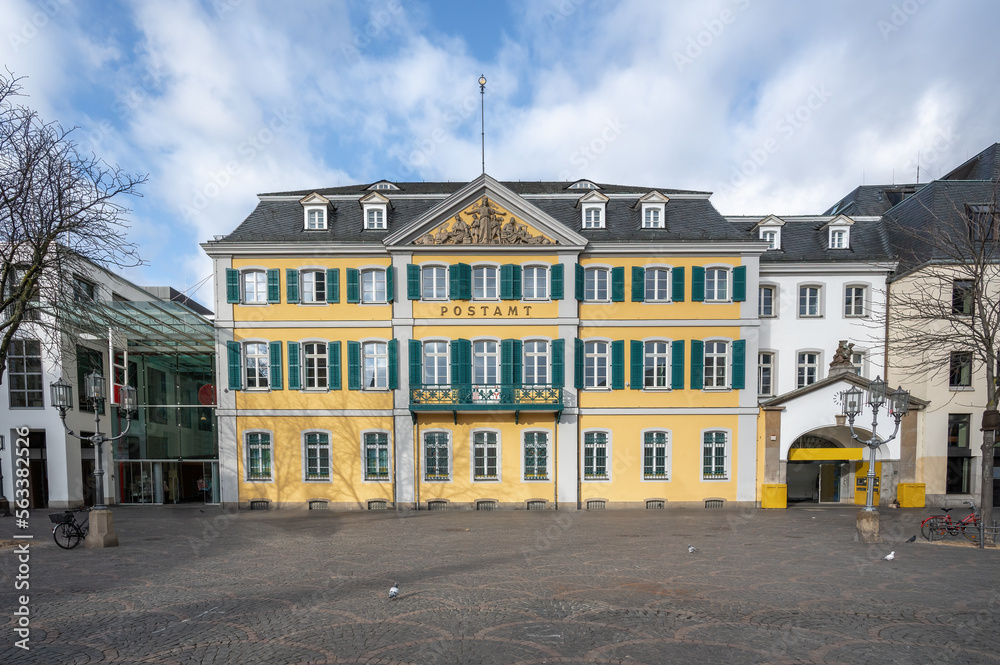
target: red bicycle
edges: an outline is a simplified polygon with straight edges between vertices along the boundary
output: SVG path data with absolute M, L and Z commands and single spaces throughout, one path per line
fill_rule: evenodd
M 946 514 L 929 516 L 921 522 L 921 532 L 923 537 L 931 541 L 938 540 L 947 535 L 955 536 L 962 534 L 972 542 L 978 542 L 980 536 L 981 516 L 977 513 L 974 502 L 966 502 L 972 509 L 969 515 L 958 521 L 953 521 L 949 513 L 953 508 L 940 508 Z

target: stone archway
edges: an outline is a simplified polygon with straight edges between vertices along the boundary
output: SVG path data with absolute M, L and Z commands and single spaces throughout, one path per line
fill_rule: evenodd
M 817 503 L 828 504 L 853 503 L 853 479 L 858 460 L 862 458 L 863 448 L 852 439 L 849 428 L 838 425 L 832 425 L 815 429 L 800 435 L 794 440 L 788 451 L 785 467 L 785 482 L 787 486 L 787 499 L 789 503 Z

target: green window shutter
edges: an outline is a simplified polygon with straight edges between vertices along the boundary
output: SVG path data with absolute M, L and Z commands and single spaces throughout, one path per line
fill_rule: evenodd
M 745 389 L 745 340 L 737 340 L 732 343 L 732 389 L 737 390 Z
M 471 266 L 467 264 L 459 263 L 449 265 L 449 298 L 453 300 L 471 300 Z
M 703 389 L 704 343 L 700 340 L 691 340 L 691 358 L 690 385 L 691 389 Z
M 513 292 L 513 274 L 514 264 L 503 264 L 500 269 L 500 296 L 502 300 L 509 300 L 514 299 Z
M 240 277 L 239 270 L 233 269 L 226 269 L 226 293 L 227 303 L 235 304 L 240 302 Z
M 233 341 L 226 342 L 228 358 L 228 386 L 230 390 L 240 390 L 242 387 L 242 368 L 240 343 Z
M 407 299 L 412 300 L 419 300 L 421 297 L 421 282 L 420 284 L 421 269 L 419 265 L 413 264 L 408 264 L 406 268 L 407 274 Z
M 390 390 L 394 390 L 398 389 L 398 339 L 391 339 L 388 343 L 388 386 Z
M 698 266 L 693 266 L 692 269 L 692 287 L 691 285 L 692 294 L 691 298 L 693 302 L 704 302 L 705 282 L 705 268 Z
M 411 339 L 408 343 L 409 384 L 411 389 L 418 388 L 422 386 L 422 343 L 418 340 Z
M 353 268 L 346 268 L 347 282 L 347 294 L 346 298 L 348 303 L 360 303 L 360 270 Z
M 551 349 L 551 381 L 553 386 L 560 387 L 564 386 L 565 340 L 561 339 L 552 340 Z
M 643 378 L 644 360 L 644 343 L 640 340 L 631 340 L 630 345 L 630 388 L 634 390 L 642 390 L 644 382 Z
M 503 339 L 501 343 L 500 383 L 504 385 L 510 385 L 514 383 L 513 369 L 514 359 L 514 339 Z
M 736 266 L 733 271 L 733 302 L 742 302 L 746 300 L 746 266 Z
M 280 302 L 280 269 L 267 269 L 267 297 L 268 303 L 275 304 Z
M 672 342 L 671 355 L 671 388 L 675 390 L 680 390 L 684 388 L 684 358 L 685 344 L 684 340 L 675 340 Z
M 394 276 L 395 270 L 393 266 L 387 267 L 385 272 L 386 288 L 386 302 L 390 303 L 394 302 Z
M 623 302 L 625 290 L 625 270 L 623 266 L 618 266 L 611 269 L 611 298 L 612 302 Z
M 671 269 L 672 279 L 672 283 L 671 298 L 672 302 L 684 302 L 685 298 L 685 267 L 675 267 Z
M 523 346 L 521 340 L 514 340 L 513 351 L 513 360 L 512 364 L 513 372 L 513 384 L 516 386 L 521 386 L 522 382 L 522 360 Z
M 522 270 L 521 266 L 515 264 L 513 267 L 512 295 L 514 300 L 520 300 L 522 297 Z
M 341 351 L 341 341 L 335 341 L 328 344 L 328 386 L 330 390 L 340 390 L 342 386 Z
M 295 269 L 286 269 L 286 299 L 288 303 L 293 304 L 299 303 L 299 272 Z
M 361 346 L 360 342 L 354 341 L 348 341 L 348 390 L 361 390 Z
M 296 342 L 289 341 L 287 344 L 288 366 L 288 390 L 300 390 L 302 387 L 300 373 L 300 345 Z
M 582 389 L 584 379 L 583 375 L 584 365 L 584 357 L 585 349 L 583 340 L 576 338 L 574 341 L 574 387 L 578 389 Z
M 644 296 L 645 268 L 640 266 L 632 266 L 632 287 L 631 302 L 642 302 L 645 300 Z
M 624 354 L 625 345 L 624 340 L 616 340 L 611 343 L 612 357 L 612 390 L 623 390 L 625 382 L 625 361 Z
M 581 264 L 577 263 L 575 266 L 575 298 L 579 301 L 584 301 L 585 270 Z
M 273 390 L 280 390 L 283 388 L 282 381 L 282 343 L 279 341 L 269 342 L 269 358 L 270 388 Z
M 550 269 L 551 291 L 551 300 L 561 300 L 564 296 L 564 267 L 562 263 L 552 265 Z
M 328 303 L 340 303 L 340 297 L 339 268 L 327 269 L 326 299 Z
M 466 384 L 471 383 L 471 341 L 464 339 L 456 339 L 451 341 L 450 349 L 451 351 L 451 376 L 453 384 Z

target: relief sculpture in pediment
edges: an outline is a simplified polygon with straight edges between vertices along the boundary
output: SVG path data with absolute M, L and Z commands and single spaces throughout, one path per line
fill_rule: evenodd
M 494 244 L 509 245 L 513 244 L 540 245 L 555 244 L 543 235 L 533 235 L 527 226 L 492 203 L 486 195 L 469 208 L 455 215 L 450 225 L 446 222 L 437 228 L 434 232 L 425 234 L 414 242 L 419 245 L 490 245 Z

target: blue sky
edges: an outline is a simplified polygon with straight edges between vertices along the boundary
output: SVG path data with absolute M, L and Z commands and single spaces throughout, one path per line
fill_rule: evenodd
M 1000 3 L 982 1 L 880 0 L 671 2 L 663 0 L 514 0 L 488 3 L 375 0 L 371 2 L 216 0 L 123 1 L 69 0 L 4 0 L 0 20 L 3 65 L 24 79 L 25 100 L 47 119 L 76 127 L 80 146 L 129 171 L 150 174 L 141 199 L 132 200 L 132 237 L 148 265 L 125 272 L 134 282 L 192 288 L 211 273 L 199 243 L 233 229 L 254 208 L 257 193 L 390 180 L 469 180 L 480 174 L 479 74 L 486 74 L 486 171 L 500 180 L 592 180 L 714 192 L 712 201 L 723 214 L 819 214 L 859 183 L 913 182 L 919 154 L 921 181 L 936 177 L 1000 139 L 1000 61 L 993 47 Z M 205 285 L 194 296 L 206 302 L 211 290 Z

